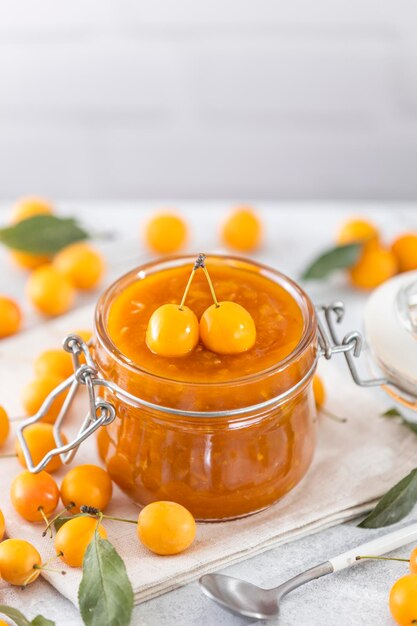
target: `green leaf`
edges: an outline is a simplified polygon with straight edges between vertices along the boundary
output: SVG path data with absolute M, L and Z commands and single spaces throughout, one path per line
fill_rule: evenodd
M 10 619 L 18 626 L 55 626 L 55 622 L 47 619 L 40 615 L 36 617 L 30 622 L 21 612 L 14 608 L 3 605 L 0 605 L 0 614 L 6 615 Z
M 405 419 L 403 419 L 403 423 L 413 432 L 416 434 L 417 434 L 417 423 L 412 422 L 408 421 Z
M 399 411 L 395 408 L 391 408 L 383 413 L 382 416 L 383 417 L 403 417 Z
M 335 270 L 348 268 L 352 266 L 358 261 L 363 245 L 362 243 L 353 243 L 341 246 L 338 246 L 326 251 L 312 262 L 302 275 L 302 279 L 306 280 L 315 279 L 323 279 L 330 275 Z
M 55 622 L 52 621 L 40 615 L 38 615 L 30 622 L 30 626 L 55 626 Z
M 0 229 L 0 242 L 10 248 L 34 254 L 54 254 L 63 248 L 74 242 L 86 239 L 89 237 L 88 233 L 78 225 L 74 219 L 70 218 L 62 218 L 51 215 L 36 215 L 13 225 Z
M 78 517 L 84 517 L 88 515 L 81 513 L 78 514 L 71 515 L 69 516 L 65 516 L 58 518 L 53 522 L 54 526 L 56 532 L 58 532 L 61 527 L 66 523 L 71 520 Z
M 391 408 L 383 413 L 382 416 L 385 417 L 394 417 L 401 418 L 401 422 L 414 433 L 417 434 L 417 423 L 408 421 L 401 413 L 400 411 L 395 408 Z
M 9 618 L 14 621 L 17 626 L 30 626 L 30 623 L 21 612 L 16 609 L 9 607 L 5 605 L 0 605 L 0 614 L 6 615 Z
M 133 606 L 133 590 L 123 561 L 109 541 L 102 539 L 96 531 L 93 539 L 88 546 L 83 563 L 83 575 L 80 585 L 78 594 L 80 610 L 83 619 L 86 626 L 126 626 L 130 623 Z
M 413 470 L 404 478 L 387 492 L 378 503 L 371 513 L 359 524 L 359 527 L 366 528 L 379 528 L 393 524 L 404 518 L 413 508 L 417 502 L 417 468 Z

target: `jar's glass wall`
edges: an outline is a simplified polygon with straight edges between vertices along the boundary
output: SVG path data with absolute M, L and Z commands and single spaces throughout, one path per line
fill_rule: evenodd
M 316 442 L 315 408 L 309 381 L 294 397 L 259 414 L 250 414 L 242 418 L 168 418 L 161 414 L 129 406 L 116 399 L 117 418 L 111 425 L 99 432 L 99 449 L 113 479 L 136 503 L 145 504 L 157 500 L 174 500 L 186 506 L 197 519 L 210 520 L 233 518 L 263 509 L 280 498 L 294 487 L 305 474 L 311 462 Z

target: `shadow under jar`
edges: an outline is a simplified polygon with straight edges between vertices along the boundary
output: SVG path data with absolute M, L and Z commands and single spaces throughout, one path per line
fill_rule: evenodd
M 219 301 L 228 300 L 238 302 L 252 314 L 257 330 L 256 344 L 247 352 L 235 355 L 219 355 L 205 349 L 201 343 L 185 358 L 165 358 L 152 354 L 145 342 L 146 327 L 153 311 L 163 303 L 179 303 L 196 257 L 183 256 L 143 265 L 118 280 L 103 294 L 97 306 L 95 323 L 94 356 L 103 377 L 117 384 L 130 398 L 103 388 L 103 394 L 115 407 L 117 416 L 113 423 L 98 432 L 99 451 L 114 481 L 138 504 L 144 505 L 157 500 L 173 500 L 187 507 L 197 519 L 210 521 L 238 518 L 266 508 L 292 489 L 304 476 L 312 460 L 316 441 L 316 414 L 312 386 L 317 359 L 317 324 L 314 307 L 299 285 L 280 273 L 255 262 L 233 257 L 210 256 L 205 260 Z M 185 304 L 200 318 L 205 309 L 213 303 L 204 273 L 197 270 Z

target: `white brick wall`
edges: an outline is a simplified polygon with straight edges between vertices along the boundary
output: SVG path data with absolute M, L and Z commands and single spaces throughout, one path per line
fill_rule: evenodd
M 215 0 L 76 0 L 67 3 L 54 0 L 0 0 L 0 199 L 28 193 L 77 198 L 175 197 L 376 198 L 417 198 L 417 3 L 413 0 Z

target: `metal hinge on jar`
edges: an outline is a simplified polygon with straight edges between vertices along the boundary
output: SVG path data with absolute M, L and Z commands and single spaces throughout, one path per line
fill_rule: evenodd
M 358 386 L 369 387 L 388 385 L 392 382 L 385 377 L 367 379 L 363 379 L 360 375 L 356 366 L 355 359 L 359 358 L 362 352 L 364 340 L 360 332 L 356 331 L 352 331 L 346 334 L 340 342 L 336 329 L 338 324 L 342 322 L 345 312 L 344 302 L 337 301 L 329 305 L 324 305 L 316 307 L 318 315 L 318 332 L 319 356 L 324 356 L 327 360 L 331 359 L 333 355 L 342 353 L 346 360 L 349 370 L 354 381 Z M 321 314 L 324 319 L 325 323 L 324 325 L 321 319 Z
M 71 354 L 75 373 L 54 389 L 48 396 L 37 413 L 21 424 L 17 431 L 17 436 L 28 468 L 31 472 L 36 473 L 44 469 L 52 458 L 59 455 L 64 464 L 69 463 L 74 457 L 81 443 L 102 426 L 110 424 L 115 418 L 116 413 L 112 404 L 97 396 L 94 389 L 103 382 L 99 377 L 87 344 L 78 335 L 68 335 L 64 341 L 63 349 Z M 45 457 L 35 464 L 25 438 L 24 431 L 31 425 L 41 420 L 47 413 L 56 398 L 63 394 L 67 395 L 53 427 L 53 431 L 56 447 L 45 455 Z M 61 429 L 65 417 L 77 393 L 81 387 L 87 387 L 89 406 L 87 414 L 77 434 L 73 440 L 67 443 L 63 441 Z M 80 358 L 83 354 L 86 364 L 81 363 Z
M 345 311 L 344 303 L 339 300 L 329 305 L 316 307 L 318 315 L 318 330 L 319 356 L 323 356 L 327 359 L 331 359 L 333 355 L 340 353 L 344 355 L 350 373 L 354 381 L 358 386 L 367 387 L 381 387 L 391 396 L 394 401 L 414 414 L 417 409 L 417 396 L 404 383 L 399 377 L 395 378 L 391 375 L 384 377 L 362 378 L 358 371 L 355 360 L 361 356 L 364 345 L 363 336 L 357 331 L 348 332 L 340 341 L 337 331 L 337 325 L 341 323 L 344 317 Z M 375 366 L 378 362 L 372 353 L 372 361 Z M 389 374 L 389 370 L 381 368 L 385 372 Z M 322 316 L 325 323 L 321 320 Z

